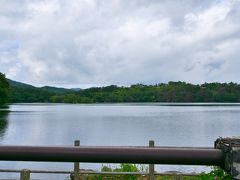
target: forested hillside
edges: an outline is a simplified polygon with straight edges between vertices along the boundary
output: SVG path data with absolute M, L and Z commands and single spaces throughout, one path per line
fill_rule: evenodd
M 233 83 L 207 83 L 200 85 L 196 85 L 190 84 L 183 82 L 170 82 L 167 84 L 145 85 L 140 84 L 134 85 L 130 87 L 119 87 L 114 85 L 105 87 L 98 87 L 82 90 L 78 92 L 52 96 L 50 99 L 51 102 L 70 103 L 92 103 L 115 102 L 240 102 L 240 85 Z
M 45 86 L 45 87 L 38 88 L 33 86 L 9 80 L 10 85 L 12 94 L 11 98 L 11 102 L 15 103 L 18 102 L 41 102 L 64 103 L 103 103 L 126 102 L 240 102 L 240 85 L 235 83 L 207 83 L 200 85 L 196 85 L 183 82 L 170 82 L 166 84 L 163 83 L 154 85 L 148 85 L 138 84 L 127 87 L 121 86 L 121 87 L 114 85 L 103 87 L 94 87 L 86 89 L 82 89 L 78 91 L 71 89 L 58 88 Z
M 50 97 L 61 94 L 66 93 L 73 92 L 73 90 L 63 88 L 59 88 L 46 86 L 38 88 L 31 85 L 26 84 L 18 82 L 8 79 L 8 81 L 10 85 L 12 94 L 11 98 L 11 102 L 18 103 L 25 103 L 30 102 L 28 103 L 37 102 L 50 102 Z

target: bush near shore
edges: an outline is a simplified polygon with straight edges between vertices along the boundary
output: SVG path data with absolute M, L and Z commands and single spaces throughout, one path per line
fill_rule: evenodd
M 194 176 L 189 176 L 181 175 L 177 176 L 171 175 L 155 175 L 155 180 L 170 180 L 174 179 L 189 180 L 231 180 L 232 178 L 224 171 L 221 168 L 217 167 L 212 167 L 212 171 L 208 173 L 204 173 L 204 172 L 198 175 Z M 82 175 L 81 177 L 82 179 L 91 180 L 113 180 L 117 179 L 122 180 L 148 180 L 150 176 L 146 175 L 128 175 L 130 174 L 124 175 L 109 175 L 95 174 L 93 175 Z M 126 164 L 120 164 L 118 167 L 114 168 L 108 166 L 104 166 L 101 168 L 101 172 L 143 172 L 147 173 L 148 171 L 148 166 L 144 165 Z

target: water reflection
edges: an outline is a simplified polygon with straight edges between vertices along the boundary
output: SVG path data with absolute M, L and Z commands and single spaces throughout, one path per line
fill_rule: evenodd
M 1 139 L 4 135 L 8 125 L 8 117 L 9 111 L 7 106 L 3 107 L 0 107 L 0 137 Z

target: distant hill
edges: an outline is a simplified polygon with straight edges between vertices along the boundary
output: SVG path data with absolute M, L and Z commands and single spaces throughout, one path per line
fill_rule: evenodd
M 36 89 L 43 90 L 54 93 L 59 94 L 73 92 L 81 90 L 80 88 L 75 88 L 69 89 L 65 88 L 55 87 L 49 86 L 37 87 L 27 84 L 19 82 L 13 80 L 7 79 L 7 80 L 9 83 L 11 87 L 25 88 L 30 89 Z
M 62 88 L 47 86 L 43 86 L 45 87 L 41 87 L 40 89 L 55 93 L 59 94 L 72 92 L 75 90 L 70 89 Z
M 27 84 L 7 79 L 10 85 L 12 97 L 11 95 L 11 102 L 15 103 L 22 102 L 20 103 L 29 102 L 50 102 L 50 98 L 53 96 L 60 95 L 77 92 L 79 88 L 71 89 L 55 87 L 47 86 L 41 87 L 37 87 Z
M 11 87 L 15 87 L 28 88 L 37 88 L 31 85 L 19 82 L 8 79 L 7 80 Z
M 71 90 L 76 91 L 81 91 L 83 89 L 79 88 L 71 88 Z

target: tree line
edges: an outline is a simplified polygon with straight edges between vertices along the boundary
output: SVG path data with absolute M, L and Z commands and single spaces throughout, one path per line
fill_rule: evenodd
M 205 83 L 200 85 L 196 85 L 184 82 L 171 82 L 152 85 L 136 84 L 128 87 L 112 85 L 103 87 L 94 87 L 77 91 L 67 89 L 50 87 L 40 88 L 24 84 L 11 81 L 10 86 L 3 73 L 0 73 L 0 105 L 7 103 L 30 103 L 39 102 L 62 103 L 113 103 L 136 102 L 240 102 L 240 85 L 236 83 Z
M 90 88 L 73 93 L 69 93 L 65 94 L 57 95 L 50 97 L 50 102 L 61 103 L 103 103 L 126 102 L 240 102 L 240 85 L 235 83 L 207 83 L 200 85 L 196 85 L 183 82 L 170 82 L 166 84 L 147 85 L 139 84 L 133 85 L 129 87 L 119 87 L 114 85 L 103 87 L 96 87 Z

